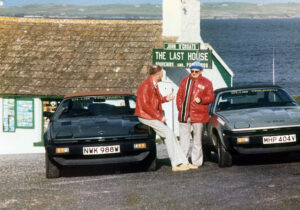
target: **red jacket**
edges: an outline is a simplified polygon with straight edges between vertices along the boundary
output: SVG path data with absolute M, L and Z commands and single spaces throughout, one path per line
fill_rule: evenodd
M 177 95 L 176 101 L 178 112 L 178 118 L 179 122 L 186 122 L 189 116 L 191 122 L 198 123 L 204 123 L 208 122 L 209 118 L 208 104 L 214 101 L 214 94 L 212 84 L 210 81 L 201 75 L 196 79 L 192 78 L 190 74 L 181 81 Z M 193 101 L 197 97 L 201 98 L 202 101 L 198 104 Z M 189 86 L 189 91 L 185 91 Z M 187 98 L 186 102 L 184 103 L 186 96 Z
M 139 117 L 152 120 L 160 120 L 160 122 L 163 118 L 162 103 L 167 102 L 167 101 L 166 97 L 163 97 L 160 92 L 157 85 L 157 88 L 154 86 L 152 77 L 150 76 L 144 80 L 139 86 L 137 90 L 137 96 L 135 113 L 134 114 Z

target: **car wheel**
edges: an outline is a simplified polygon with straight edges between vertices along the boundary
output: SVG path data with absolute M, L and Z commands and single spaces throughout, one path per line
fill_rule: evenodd
M 219 167 L 228 167 L 232 166 L 232 158 L 231 154 L 227 151 L 226 150 L 222 144 L 221 144 L 219 139 L 217 139 L 217 147 L 218 163 Z M 218 138 L 215 136 L 214 134 L 214 138 Z
M 156 158 L 154 158 L 147 167 L 147 170 L 145 171 L 155 171 L 157 166 L 156 163 Z
M 204 160 L 205 161 L 211 160 L 211 153 L 212 149 L 211 146 L 207 145 L 202 145 L 203 154 Z
M 53 160 L 50 159 L 48 153 L 47 155 L 47 151 L 45 154 L 45 158 L 46 172 L 46 178 L 56 178 L 60 177 L 60 169 L 54 164 Z

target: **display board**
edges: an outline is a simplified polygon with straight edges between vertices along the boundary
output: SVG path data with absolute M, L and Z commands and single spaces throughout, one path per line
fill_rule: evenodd
M 29 99 L 17 99 L 16 102 L 16 108 L 17 120 L 16 127 L 19 128 L 34 128 L 34 105 L 33 100 Z
M 13 99 L 3 99 L 3 132 L 14 132 L 15 130 L 15 100 Z

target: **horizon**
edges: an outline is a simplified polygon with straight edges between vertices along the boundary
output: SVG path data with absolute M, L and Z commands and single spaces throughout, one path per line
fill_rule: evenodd
M 3 6 L 21 6 L 39 4 L 60 4 L 64 5 L 68 4 L 83 5 L 87 5 L 108 4 L 162 4 L 162 0 L 0 0 L 1 1 L 3 2 Z M 300 0 L 201 0 L 201 2 L 208 3 L 229 2 L 251 3 L 300 3 Z

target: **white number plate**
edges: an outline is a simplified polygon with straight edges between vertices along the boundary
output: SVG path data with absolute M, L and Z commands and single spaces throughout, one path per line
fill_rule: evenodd
M 107 154 L 120 153 L 120 145 L 114 145 L 112 146 L 107 146 L 91 147 L 83 147 L 83 155 L 94 155 Z
M 292 134 L 290 135 L 273 136 L 264 136 L 263 139 L 263 144 L 272 144 L 283 143 L 296 142 L 296 134 Z

